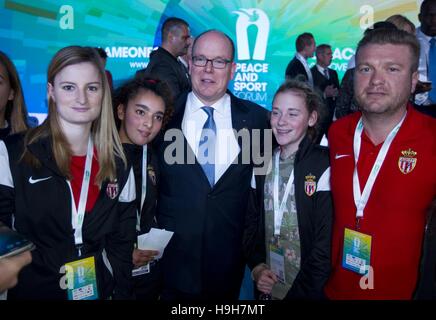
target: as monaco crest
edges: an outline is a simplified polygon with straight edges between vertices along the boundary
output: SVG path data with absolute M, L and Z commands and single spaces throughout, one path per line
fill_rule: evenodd
M 311 174 L 307 175 L 309 176 L 305 176 L 305 180 L 306 180 L 304 184 L 305 188 L 305 193 L 309 196 L 311 196 L 315 193 L 316 189 L 316 180 L 315 182 L 316 177 Z
M 117 182 L 115 181 L 116 182 L 112 182 L 107 185 L 106 193 L 109 198 L 111 199 L 115 199 L 117 196 L 119 192 L 119 187 Z
M 405 150 L 400 153 L 404 156 L 399 158 L 398 165 L 400 170 L 403 174 L 407 174 L 411 172 L 415 168 L 417 161 L 417 157 L 416 159 L 417 152 L 414 151 L 409 148 L 408 150 Z

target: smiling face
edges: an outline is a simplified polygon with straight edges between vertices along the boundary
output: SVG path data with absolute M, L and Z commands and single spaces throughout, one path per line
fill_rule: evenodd
M 286 91 L 277 94 L 274 98 L 270 122 L 273 133 L 282 150 L 287 149 L 291 153 L 292 153 L 298 150 L 298 146 L 306 134 L 309 126 L 314 126 L 317 119 L 317 113 L 315 112 L 309 113 L 304 96 L 292 91 Z
M 218 69 L 213 67 L 211 61 L 208 61 L 205 67 L 201 67 L 195 66 L 192 62 L 190 65 L 190 72 L 192 84 L 192 89 L 195 94 L 205 105 L 210 106 L 221 98 L 226 92 L 228 84 L 233 77 L 236 66 L 233 62 L 227 63 L 223 69 Z M 208 32 L 196 40 L 192 55 L 197 57 L 201 56 L 207 59 L 213 60 L 218 58 L 226 60 L 231 60 L 232 56 L 232 52 L 231 45 L 226 37 L 219 33 L 215 32 Z
M 356 66 L 354 84 L 354 88 L 356 100 L 364 113 L 371 114 L 387 114 L 389 115 L 403 112 L 406 107 L 410 94 L 414 91 L 417 80 L 417 72 L 412 72 L 412 56 L 411 49 L 406 45 L 380 44 L 369 44 L 360 48 L 356 57 Z
M 121 121 L 120 136 L 122 143 L 128 143 L 138 145 L 143 145 L 147 144 L 153 140 L 159 132 L 161 128 L 165 110 L 165 105 L 163 99 L 151 91 L 147 90 L 140 90 L 134 98 L 129 99 L 127 106 L 119 105 L 117 109 L 118 116 Z
M 102 79 L 96 66 L 88 61 L 81 63 L 70 65 L 62 69 L 54 78 L 53 83 L 48 83 L 48 94 L 55 104 L 59 122 L 62 128 L 71 125 L 83 125 L 90 126 L 95 119 L 100 115 L 102 105 L 103 91 Z

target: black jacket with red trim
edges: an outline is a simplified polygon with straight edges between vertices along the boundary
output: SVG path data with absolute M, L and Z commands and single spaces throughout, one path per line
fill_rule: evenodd
M 42 138 L 29 146 L 29 151 L 42 163 L 39 168 L 32 167 L 20 159 L 23 151 L 23 134 L 9 136 L 0 143 L 0 219 L 8 223 L 12 218 L 14 228 L 37 246 L 32 253 L 32 263 L 23 269 L 19 276 L 18 285 L 8 293 L 8 299 L 67 299 L 67 291 L 61 288 L 66 279 L 60 268 L 66 263 L 90 256 L 95 257 L 98 293 L 100 299 L 112 298 L 126 299 L 131 297 L 131 286 L 132 254 L 135 237 L 135 184 L 133 171 L 124 166 L 120 159 L 116 159 L 117 173 L 117 182 L 110 184 L 109 180 L 104 182 L 97 200 L 91 212 L 86 212 L 82 230 L 83 238 L 82 256 L 79 258 L 74 242 L 74 230 L 72 226 L 72 197 L 66 178 L 59 172 L 53 156 L 50 139 Z

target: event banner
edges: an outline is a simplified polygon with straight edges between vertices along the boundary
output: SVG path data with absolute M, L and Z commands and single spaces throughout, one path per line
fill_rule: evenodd
M 161 42 L 161 25 L 166 18 L 174 16 L 186 20 L 194 37 L 207 29 L 218 29 L 229 35 L 235 43 L 236 49 L 235 61 L 237 66 L 235 76 L 228 88 L 238 97 L 250 100 L 270 110 L 274 93 L 283 81 L 286 67 L 295 54 L 295 40 L 300 33 L 309 32 L 314 35 L 317 44 L 328 44 L 332 46 L 333 54 L 332 68 L 338 71 L 340 78 L 346 70 L 348 63 L 355 53 L 355 48 L 365 29 L 377 21 L 383 20 L 394 14 L 402 14 L 417 25 L 420 0 L 393 0 L 389 1 L 369 0 L 309 0 L 305 1 L 289 0 L 160 0 L 69 0 L 0 0 L 0 49 L 10 56 L 18 69 L 23 85 L 27 105 L 30 113 L 42 120 L 47 112 L 46 93 L 46 73 L 48 64 L 54 53 L 64 46 L 77 45 L 103 47 L 108 55 L 107 69 L 111 71 L 116 86 L 147 66 L 150 54 Z M 310 58 L 309 65 L 314 64 L 316 59 Z

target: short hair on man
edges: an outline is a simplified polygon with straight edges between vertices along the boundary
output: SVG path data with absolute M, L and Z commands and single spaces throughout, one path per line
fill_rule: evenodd
M 397 29 L 396 25 L 391 22 L 387 21 L 379 21 L 377 22 L 376 22 L 371 26 L 367 28 L 364 32 L 364 36 L 365 36 L 371 32 L 378 29 Z
M 233 41 L 228 35 L 223 32 L 219 30 L 214 29 L 210 29 L 210 30 L 205 31 L 198 35 L 194 40 L 192 46 L 192 55 L 194 55 L 195 49 L 196 44 L 199 39 L 203 36 L 207 34 L 212 32 L 217 33 L 221 35 L 228 40 L 229 43 L 231 48 L 231 55 L 230 60 L 233 62 L 235 54 L 235 46 Z
M 399 45 L 405 45 L 409 47 L 411 52 L 412 59 L 411 64 L 412 72 L 416 71 L 418 67 L 419 61 L 420 46 L 418 40 L 414 35 L 410 34 L 403 30 L 395 29 L 380 28 L 372 31 L 365 35 L 360 41 L 357 48 L 356 53 L 357 58 L 361 48 L 367 45 L 373 44 L 382 45 L 388 44 Z
M 326 50 L 331 49 L 331 46 L 327 44 L 321 44 L 317 46 L 316 51 L 316 55 L 323 54 Z
M 183 26 L 189 28 L 189 24 L 184 20 L 176 17 L 171 17 L 167 19 L 163 22 L 161 34 L 162 38 L 162 42 L 164 42 L 168 39 L 169 33 L 175 31 L 173 30 L 179 29 Z
M 301 34 L 297 37 L 296 42 L 296 48 L 297 52 L 299 52 L 303 51 L 305 47 L 310 46 L 314 38 L 312 34 L 307 32 L 302 34 Z
M 435 0 L 424 0 L 421 4 L 420 9 L 420 13 L 421 15 L 424 11 L 428 11 L 429 7 L 430 4 L 435 2 Z

